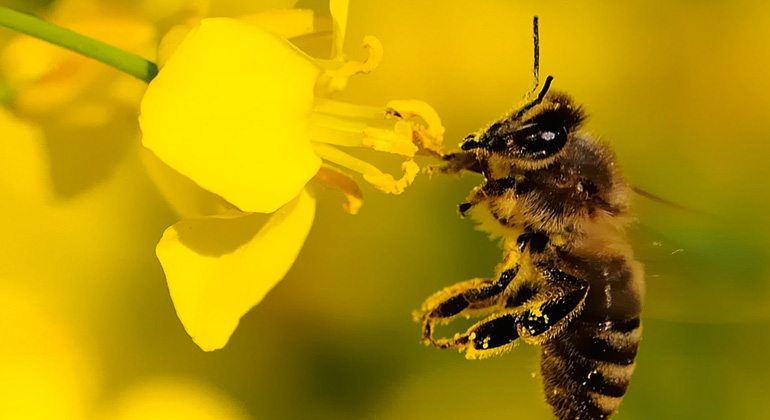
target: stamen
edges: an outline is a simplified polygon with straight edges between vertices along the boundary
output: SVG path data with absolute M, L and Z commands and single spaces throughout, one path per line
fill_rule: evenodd
M 366 175 L 377 176 L 383 174 L 380 170 L 374 166 L 360 159 L 354 157 L 329 144 L 312 141 L 311 143 L 314 151 L 318 156 L 327 161 L 361 174 Z
M 363 141 L 364 137 L 363 132 L 347 132 L 317 124 L 310 123 L 310 139 L 314 142 L 322 143 L 339 146 L 352 147 L 364 147 Z
M 343 208 L 350 214 L 357 214 L 363 203 L 361 190 L 356 182 L 352 180 L 349 176 L 338 169 L 326 164 L 323 164 L 313 179 L 321 182 L 326 185 L 339 191 L 346 197 L 347 203 L 343 204 Z
M 377 188 L 384 192 L 391 194 L 401 194 L 414 180 L 417 174 L 419 174 L 420 170 L 419 166 L 412 160 L 408 160 L 402 163 L 402 169 L 404 172 L 404 176 L 397 180 L 391 175 L 383 173 L 379 175 L 363 175 L 364 179 Z
M 384 111 L 379 109 L 380 119 L 369 119 L 367 123 L 363 118 L 349 118 L 321 113 L 313 113 L 311 117 L 311 140 L 340 146 L 355 147 L 367 147 L 374 150 L 397 154 L 407 157 L 413 157 L 419 148 L 413 142 L 413 125 L 401 120 L 395 122 L 386 120 Z M 365 109 L 351 111 L 373 115 Z
M 330 145 L 316 142 L 311 142 L 315 153 L 323 159 L 327 161 L 361 174 L 366 181 L 382 191 L 391 194 L 400 194 L 411 184 L 420 170 L 419 166 L 412 160 L 407 160 L 402 165 L 402 169 L 404 173 L 401 179 L 396 179 L 391 174 L 384 173 L 374 166 L 360 159 L 354 157 Z
M 387 107 L 389 114 L 395 117 L 406 121 L 412 126 L 413 136 L 412 142 L 418 147 L 418 152 L 430 155 L 443 156 L 442 145 L 445 130 L 436 111 L 429 105 L 423 101 L 413 100 L 396 100 L 388 103 Z M 421 118 L 426 124 L 426 126 L 414 121 L 408 121 L 415 118 Z
M 311 125 L 329 128 L 330 129 L 348 133 L 361 133 L 370 125 L 362 121 L 332 115 L 328 114 L 314 113 L 311 116 Z
M 385 115 L 385 111 L 380 107 L 355 104 L 320 97 L 316 97 L 314 104 L 314 112 L 352 118 L 371 119 L 382 119 Z
M 413 130 L 411 125 L 403 121 L 397 121 L 392 129 L 386 129 L 371 127 L 364 130 L 364 134 L 363 145 L 371 148 L 374 150 L 397 154 L 409 158 L 413 157 L 419 148 L 412 142 L 413 138 Z
M 372 36 L 366 36 L 363 41 L 363 45 L 368 51 L 368 57 L 364 62 L 354 61 L 343 62 L 341 66 L 337 66 L 341 61 L 329 60 L 314 60 L 326 70 L 329 77 L 336 78 L 346 78 L 359 73 L 368 73 L 380 64 L 384 51 L 382 45 L 378 39 Z

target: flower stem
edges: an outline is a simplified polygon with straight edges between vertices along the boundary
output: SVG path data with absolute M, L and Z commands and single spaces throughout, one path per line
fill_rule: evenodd
M 54 44 L 97 60 L 148 83 L 157 75 L 158 70 L 156 64 L 137 55 L 53 24 L 38 18 L 0 5 L 0 25 L 8 28 Z

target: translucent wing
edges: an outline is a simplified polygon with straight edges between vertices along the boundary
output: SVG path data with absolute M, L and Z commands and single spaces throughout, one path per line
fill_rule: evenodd
M 760 237 L 749 232 L 742 232 L 728 220 L 680 207 L 674 208 L 657 201 L 640 206 L 639 222 L 630 227 L 629 234 L 637 259 L 645 265 L 646 290 L 645 313 L 647 317 L 690 323 L 741 323 L 770 319 L 770 284 L 765 280 L 768 272 L 764 247 Z

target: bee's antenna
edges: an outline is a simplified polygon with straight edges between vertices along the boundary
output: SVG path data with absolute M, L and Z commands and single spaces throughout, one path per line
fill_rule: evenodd
M 538 22 L 539 20 L 537 16 L 534 16 L 533 21 L 533 29 L 534 51 L 534 67 L 533 65 L 534 83 L 532 89 L 527 93 L 526 98 L 530 97 L 536 90 L 539 84 L 539 27 Z
M 538 95 L 537 99 L 532 103 L 533 106 L 541 102 L 547 93 L 553 80 L 553 76 L 549 75 L 547 77 L 542 90 L 541 91 Z
M 534 16 L 533 23 L 534 55 L 534 64 L 533 68 L 534 80 L 534 85 L 524 98 L 528 98 L 536 91 L 539 84 L 539 20 L 537 16 Z M 517 112 L 515 118 L 519 118 L 527 111 L 541 102 L 549 90 L 553 77 L 549 75 L 546 79 L 543 88 L 537 97 L 537 98 L 527 104 Z
M 541 102 L 547 93 L 550 87 L 553 77 L 549 75 L 547 77 L 542 90 L 538 95 L 536 99 L 522 107 L 516 114 L 514 118 L 518 119 L 528 110 L 532 108 Z

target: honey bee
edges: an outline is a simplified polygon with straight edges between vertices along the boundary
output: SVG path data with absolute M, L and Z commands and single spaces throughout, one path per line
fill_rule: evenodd
M 587 114 L 567 94 L 550 90 L 553 78 L 548 76 L 536 98 L 479 133 L 468 136 L 461 145 L 462 151 L 444 155 L 445 165 L 438 170 L 445 173 L 474 172 L 484 175 L 484 183 L 473 190 L 468 201 L 459 206 L 460 214 L 470 214 L 488 231 L 503 238 L 503 257 L 495 278 L 470 280 L 449 287 L 428 298 L 414 318 L 423 324 L 423 342 L 441 348 L 458 348 L 471 360 L 505 353 L 519 340 L 542 347 L 541 371 L 546 399 L 559 419 L 606 419 L 617 410 L 634 370 L 641 330 L 640 313 L 643 294 L 643 271 L 626 240 L 625 228 L 630 221 L 629 210 L 632 188 L 624 181 L 610 147 L 581 128 Z M 434 327 L 461 316 L 486 315 L 484 319 L 452 338 L 434 338 Z M 534 22 L 535 44 L 535 90 L 538 85 L 538 34 L 536 17 Z

